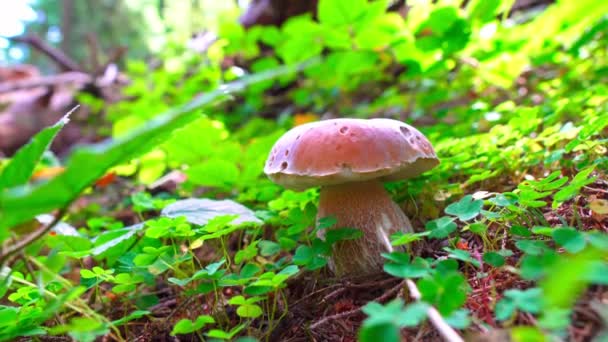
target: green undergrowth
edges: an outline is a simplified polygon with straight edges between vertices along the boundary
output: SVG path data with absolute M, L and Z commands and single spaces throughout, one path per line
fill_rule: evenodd
M 393 246 L 409 245 L 409 253 L 385 253 L 385 277 L 414 279 L 423 298 L 413 303 L 402 296 L 386 303 L 361 303 L 364 319 L 356 336 L 363 341 L 398 341 L 400 334 L 427 326 L 427 309 L 433 305 L 452 327 L 467 335 L 505 328 L 515 341 L 535 341 L 574 337 L 570 326 L 584 324 L 574 310 L 577 305 L 592 305 L 601 317 L 606 317 L 607 306 L 586 293 L 608 284 L 607 191 L 608 62 L 607 5 L 592 0 L 562 1 L 538 12 L 507 14 L 512 1 L 502 0 L 413 4 L 406 19 L 387 10 L 387 1 L 320 0 L 317 21 L 306 15 L 289 19 L 282 27 L 255 27 L 247 31 L 234 22 L 223 23 L 217 40 L 202 57 L 176 43 L 168 45 L 160 66 L 152 70 L 142 61 L 131 61 L 128 70 L 132 83 L 123 90 L 128 99 L 108 106 L 83 93 L 80 102 L 106 116 L 99 133 L 112 136 L 105 142 L 76 148 L 66 161 L 59 161 L 46 149 L 66 120 L 43 131 L 0 168 L 0 340 L 66 334 L 77 340 L 91 341 L 105 334 L 116 340 L 131 340 L 146 333 L 185 336 L 202 340 L 269 340 L 298 334 L 281 326 L 298 300 L 291 289 L 311 277 L 326 285 L 339 282 L 326 268 L 332 245 L 340 240 L 361 238 L 358 230 L 336 225 L 331 216 L 315 224 L 317 189 L 293 193 L 274 184 L 263 175 L 263 164 L 273 143 L 292 125 L 326 115 L 363 118 L 381 116 L 400 119 L 419 128 L 431 141 L 442 164 L 416 179 L 385 185 L 414 223 L 415 233 L 392 236 Z M 63 172 L 50 179 L 30 178 L 37 170 L 64 166 Z M 298 328 L 302 337 L 324 337 L 311 320 Z M 169 174 L 186 176 L 172 188 L 158 187 L 158 180 Z M 95 182 L 109 173 L 120 179 L 107 187 Z M 330 228 L 324 240 L 317 238 L 317 230 Z

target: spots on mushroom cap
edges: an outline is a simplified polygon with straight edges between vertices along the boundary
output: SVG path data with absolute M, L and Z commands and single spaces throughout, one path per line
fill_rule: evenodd
M 394 172 L 398 176 L 411 177 L 437 164 L 432 162 L 417 163 L 418 159 L 437 160 L 432 147 L 425 137 L 414 128 L 399 121 L 387 119 L 336 119 L 306 124 L 296 127 L 286 133 L 275 143 L 264 171 L 280 184 L 296 187 L 303 182 L 308 186 L 315 184 L 317 179 L 325 179 L 325 184 L 334 183 L 379 177 L 385 178 Z

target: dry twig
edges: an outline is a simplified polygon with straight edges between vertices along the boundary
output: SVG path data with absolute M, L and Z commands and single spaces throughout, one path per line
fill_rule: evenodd
M 314 329 L 331 321 L 336 320 L 343 318 L 352 316 L 357 314 L 362 313 L 362 307 L 344 312 L 328 316 L 321 319 L 310 326 L 310 330 L 314 330 Z M 390 298 L 397 294 L 399 290 L 403 288 L 405 281 L 401 281 L 398 285 L 387 291 L 384 294 L 373 300 L 374 301 L 382 303 L 386 301 Z
M 3 265 L 6 260 L 14 254 L 22 250 L 31 244 L 36 241 L 50 231 L 53 227 L 59 223 L 67 211 L 67 207 L 61 209 L 50 223 L 40 228 L 16 243 L 10 247 L 0 253 L 0 265 Z
M 24 35 L 26 36 L 12 37 L 8 37 L 9 40 L 16 42 L 25 43 L 38 50 L 47 56 L 57 64 L 62 70 L 67 71 L 82 71 L 82 68 L 72 59 L 63 52 L 46 43 L 46 42 L 39 37 L 35 35 Z

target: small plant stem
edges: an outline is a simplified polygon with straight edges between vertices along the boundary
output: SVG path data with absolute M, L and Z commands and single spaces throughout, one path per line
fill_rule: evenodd
M 279 324 L 275 324 L 274 321 L 276 312 L 277 304 L 278 290 L 274 292 L 273 299 L 272 307 L 270 310 L 269 317 L 269 321 L 268 325 L 269 325 L 268 333 L 266 339 L 268 342 L 274 328 Z
M 224 236 L 223 236 L 218 240 L 220 240 L 222 251 L 225 258 L 227 262 L 227 266 L 229 269 L 232 263 L 231 262 L 230 256 L 227 250 Z

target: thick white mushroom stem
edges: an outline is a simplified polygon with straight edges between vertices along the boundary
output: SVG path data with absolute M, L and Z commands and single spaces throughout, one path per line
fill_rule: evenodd
M 390 236 L 396 232 L 413 232 L 411 224 L 408 218 L 392 199 L 379 181 L 373 180 L 362 182 L 355 182 L 321 187 L 317 219 L 330 216 L 338 220 L 334 228 L 355 228 L 362 231 L 363 235 L 360 239 L 338 241 L 333 247 L 332 259 L 328 265 L 337 276 L 347 275 L 358 276 L 381 272 L 384 260 L 380 253 L 391 251 Z M 317 236 L 324 238 L 326 231 L 321 229 Z

